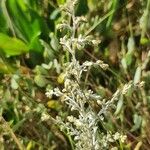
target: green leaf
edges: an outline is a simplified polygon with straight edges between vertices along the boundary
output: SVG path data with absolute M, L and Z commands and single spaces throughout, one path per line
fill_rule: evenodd
M 43 36 L 48 37 L 49 30 L 46 23 L 42 17 L 40 16 L 39 16 L 38 12 L 35 11 L 33 7 L 29 6 L 24 2 L 19 0 L 20 1 L 14 0 L 8 0 L 7 3 L 7 7 L 9 14 L 11 18 L 11 20 L 14 26 L 15 31 L 17 35 L 18 36 L 22 39 L 28 43 L 30 50 L 36 52 L 41 52 L 43 49 L 39 40 L 41 34 L 41 32 Z
M 52 60 L 54 57 L 54 51 L 50 46 L 50 45 L 43 40 L 40 40 L 41 44 L 44 48 L 44 53 L 43 53 L 45 60 L 47 57 L 48 60 Z
M 6 102 L 10 100 L 11 98 L 11 93 L 9 88 L 7 88 L 4 93 L 4 102 Z
M 110 9 L 109 7 L 110 11 L 113 11 L 113 13 L 109 16 L 106 26 L 108 30 L 110 28 L 113 21 L 114 16 L 118 8 L 119 1 L 117 0 L 112 0 L 111 2 Z M 108 3 L 108 5 L 109 5 L 109 4 Z
M 130 53 L 134 51 L 135 49 L 135 42 L 133 37 L 129 37 L 127 45 L 128 51 L 128 53 Z
M 150 43 L 150 40 L 144 37 L 140 39 L 140 44 L 142 45 L 146 45 Z
M 0 52 L 1 50 L 8 56 L 12 56 L 19 55 L 25 53 L 27 53 L 29 50 L 27 45 L 19 39 L 18 39 L 14 37 L 10 37 L 2 33 L 0 33 Z
M 0 73 L 6 74 L 12 72 L 10 70 L 11 68 L 5 64 L 1 62 L 0 63 Z
M 127 65 L 125 57 L 123 57 L 121 61 L 121 63 L 124 69 L 126 70 L 127 69 Z
M 117 115 L 119 115 L 123 107 L 123 95 L 121 95 L 119 101 L 118 101 L 116 110 L 114 114 Z
M 29 44 L 29 49 L 34 51 L 39 52 L 42 50 L 40 49 L 44 49 L 43 48 L 40 42 L 39 41 L 39 37 L 40 33 L 37 33 L 37 35 L 33 36 Z
M 44 67 L 37 65 L 36 66 L 34 70 L 37 74 L 47 75 L 48 77 L 48 72 Z
M 50 44 L 52 48 L 56 51 L 58 51 L 60 47 L 59 41 L 58 40 L 56 36 L 52 33 L 50 35 L 51 40 Z
M 39 74 L 35 76 L 34 80 L 36 84 L 40 87 L 45 87 L 48 82 L 44 77 L 45 76 Z
M 131 132 L 135 131 L 140 128 L 142 121 L 142 117 L 140 115 L 136 114 L 134 114 L 133 119 L 134 125 L 131 130 Z
M 50 18 L 52 20 L 56 20 L 56 19 L 60 12 L 60 9 L 56 9 L 51 13 Z
M 6 21 L 4 17 L 4 15 L 1 9 L 2 9 L 0 5 L 0 32 L 1 32 L 5 33 L 8 29 Z
M 19 87 L 17 83 L 13 78 L 11 81 L 11 85 L 12 89 L 18 89 L 18 87 Z
M 64 4 L 66 0 L 57 0 L 57 3 L 59 6 Z
M 123 68 L 126 70 L 128 66 L 130 66 L 132 62 L 133 53 L 131 52 L 132 53 L 128 52 L 125 54 L 125 57 L 124 55 L 121 61 Z
M 128 67 L 129 66 L 130 66 L 132 62 L 133 53 L 129 53 L 129 52 L 125 55 L 125 59 Z
M 136 70 L 134 77 L 134 84 L 136 84 L 140 82 L 141 75 L 141 71 L 142 71 L 141 67 L 138 67 Z
M 11 88 L 14 89 L 18 89 L 19 86 L 17 82 L 19 80 L 19 76 L 15 75 L 14 75 L 11 80 Z

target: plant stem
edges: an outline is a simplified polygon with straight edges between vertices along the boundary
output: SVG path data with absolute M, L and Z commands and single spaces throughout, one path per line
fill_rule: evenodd
M 0 120 L 3 121 L 1 122 L 5 124 L 6 131 L 7 129 L 8 131 L 17 145 L 20 150 L 24 150 L 25 148 L 24 147 L 16 136 L 11 128 L 4 118 L 1 116 Z

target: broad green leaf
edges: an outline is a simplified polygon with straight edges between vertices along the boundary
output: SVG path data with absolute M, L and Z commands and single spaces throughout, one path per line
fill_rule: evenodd
M 39 41 L 39 36 L 37 32 L 37 35 L 33 36 L 33 37 L 30 42 L 29 45 L 29 49 L 34 51 L 38 52 L 42 51 L 40 50 L 43 49 L 43 48 L 40 42 Z M 39 34 L 40 34 L 40 33 L 39 32 Z
M 48 37 L 48 28 L 43 18 L 39 16 L 38 12 L 35 11 L 34 8 L 28 8 L 31 7 L 26 4 L 25 6 L 25 2 L 21 1 L 13 0 L 8 0 L 7 3 L 7 8 L 9 12 L 12 21 L 14 25 L 15 31 L 17 35 L 18 36 L 28 43 L 29 47 L 32 51 L 39 52 L 43 51 L 41 50 L 43 49 L 39 40 L 39 37 L 41 33 L 41 30 L 44 36 Z
M 29 50 L 26 44 L 19 39 L 18 39 L 14 37 L 10 37 L 2 33 L 0 33 L 0 50 L 2 51 L 8 56 L 21 55 L 19 54 L 27 53 Z
M 27 40 L 25 41 L 29 41 L 29 40 L 32 36 L 33 30 L 31 30 L 31 24 L 28 20 L 30 19 L 29 13 L 28 12 L 24 13 L 16 0 L 8 0 L 7 3 L 7 8 L 11 18 L 12 22 L 14 23 L 15 29 L 19 30 L 23 35 L 23 37 Z
M 8 29 L 7 25 L 6 20 L 4 17 L 4 14 L 3 14 L 1 6 L 0 7 L 0 32 L 1 32 L 5 33 Z
M 19 7 L 20 5 L 21 10 L 25 11 L 23 12 L 27 11 L 27 7 L 26 4 L 27 2 L 22 1 L 24 0 L 17 0 Z

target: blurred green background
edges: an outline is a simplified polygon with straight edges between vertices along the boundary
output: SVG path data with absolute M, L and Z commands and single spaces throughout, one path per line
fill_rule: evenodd
M 63 19 L 63 13 L 60 8 L 61 5 L 65 4 L 65 0 L 0 0 L 0 81 L 0 115 L 2 119 L 0 121 L 0 149 L 25 149 L 29 150 L 36 149 L 42 150 L 49 149 L 49 150 L 56 149 L 70 149 L 70 139 L 65 133 L 61 133 L 51 122 L 42 122 L 41 117 L 43 113 L 47 113 L 54 117 L 59 114 L 65 118 L 69 113 L 65 107 L 55 97 L 51 100 L 46 98 L 45 94 L 46 88 L 50 88 L 58 86 L 62 86 L 60 79 L 63 64 L 69 60 L 68 54 L 62 51 L 59 41 L 61 34 L 56 27 Z M 102 42 L 96 47 L 87 46 L 83 51 L 77 51 L 77 58 L 82 62 L 85 60 L 96 60 L 101 59 L 110 65 L 109 69 L 105 72 L 94 69 L 89 73 L 89 80 L 86 81 L 89 86 L 104 98 L 109 98 L 117 88 L 122 86 L 132 79 L 136 84 L 143 80 L 146 84 L 137 92 L 132 91 L 125 97 L 119 100 L 115 113 L 112 110 L 111 119 L 106 120 L 107 124 L 105 126 L 114 131 L 118 128 L 123 132 L 127 134 L 127 143 L 124 145 L 118 145 L 119 149 L 149 150 L 150 144 L 150 133 L 149 129 L 150 117 L 150 64 L 149 60 L 150 56 L 150 0 L 79 0 L 76 10 L 76 16 L 86 16 L 87 22 L 80 27 L 76 34 L 91 34 L 96 39 Z M 115 114 L 117 119 L 112 118 Z

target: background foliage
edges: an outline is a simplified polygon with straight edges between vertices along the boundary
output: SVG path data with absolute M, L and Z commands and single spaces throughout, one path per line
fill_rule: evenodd
M 46 98 L 45 94 L 46 88 L 50 88 L 58 86 L 62 87 L 63 79 L 63 74 L 61 74 L 63 64 L 69 60 L 69 56 L 67 52 L 62 51 L 59 41 L 61 34 L 55 26 L 62 21 L 63 13 L 58 7 L 66 2 L 63 0 L 1 0 L 0 3 L 0 93 L 0 149 L 25 149 L 29 150 L 34 149 L 71 149 L 71 139 L 65 133 L 61 133 L 58 128 L 53 125 L 52 122 L 42 121 L 43 114 L 47 113 L 54 117 L 58 114 L 65 117 L 70 113 L 64 105 L 55 96 L 51 99 Z M 150 0 L 111 0 L 113 1 L 105 0 L 80 0 L 76 9 L 76 15 L 79 16 L 85 15 L 87 18 L 87 23 L 79 28 L 77 32 L 87 34 L 92 33 L 93 37 L 102 42 L 95 48 L 91 46 L 87 46 L 83 51 L 78 50 L 77 57 L 81 62 L 85 60 L 96 60 L 101 59 L 110 66 L 107 72 L 99 71 L 93 68 L 85 77 L 85 84 L 104 98 L 109 98 L 117 88 L 123 86 L 127 81 L 133 80 L 135 85 L 143 80 L 146 83 L 135 93 L 131 90 L 126 97 L 121 98 L 109 118 L 104 126 L 112 130 L 118 129 L 127 135 L 127 140 L 124 145 L 118 144 L 119 149 L 149 150 L 150 144 L 150 133 L 149 129 L 150 117 L 150 65 L 149 61 L 150 55 L 150 14 Z

